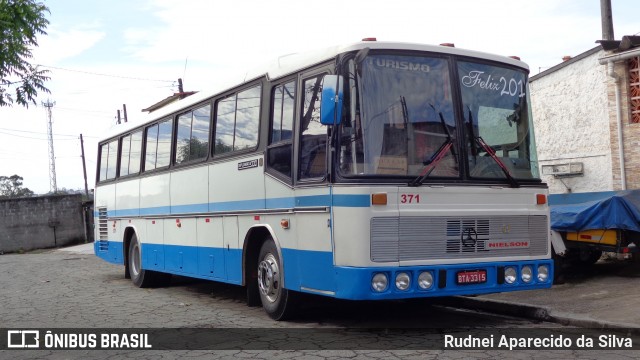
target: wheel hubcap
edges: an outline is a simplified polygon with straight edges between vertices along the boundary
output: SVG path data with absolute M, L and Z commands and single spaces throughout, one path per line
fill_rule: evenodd
M 262 296 L 272 303 L 276 301 L 278 298 L 280 290 L 280 273 L 277 261 L 273 254 L 268 253 L 260 263 L 258 267 L 258 283 L 260 292 Z
M 135 277 L 137 277 L 140 272 L 140 253 L 139 248 L 137 242 L 135 245 L 134 243 L 131 253 L 132 260 L 131 263 L 131 268 L 130 270 Z

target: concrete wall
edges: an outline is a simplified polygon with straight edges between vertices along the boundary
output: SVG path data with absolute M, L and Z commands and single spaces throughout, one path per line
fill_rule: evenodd
M 567 65 L 538 78 L 534 77 L 530 84 L 531 97 L 538 156 L 540 166 L 573 162 L 583 162 L 584 176 L 557 179 L 549 175 L 542 175 L 543 181 L 547 182 L 551 193 L 566 193 L 570 187 L 572 192 L 606 191 L 613 190 L 611 146 L 609 107 L 607 96 L 608 79 L 605 66 L 599 64 L 598 60 L 604 53 L 601 49 L 579 59 L 574 59 Z
M 85 238 L 84 224 L 82 210 L 82 194 L 60 195 L 4 200 L 0 200 L 0 251 L 5 253 L 26 250 L 55 247 L 80 242 L 84 242 Z

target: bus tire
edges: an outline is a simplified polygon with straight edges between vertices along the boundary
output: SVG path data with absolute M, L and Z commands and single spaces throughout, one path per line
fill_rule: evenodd
M 141 265 L 142 261 L 142 249 L 135 233 L 133 233 L 128 250 L 128 261 L 129 273 L 133 284 L 140 288 L 153 287 L 169 280 L 170 275 L 142 269 Z
M 269 317 L 277 321 L 284 320 L 291 318 L 294 312 L 295 304 L 295 292 L 283 288 L 284 275 L 282 269 L 282 262 L 280 258 L 275 243 L 270 237 L 263 244 L 260 250 L 257 267 L 257 279 L 262 305 Z

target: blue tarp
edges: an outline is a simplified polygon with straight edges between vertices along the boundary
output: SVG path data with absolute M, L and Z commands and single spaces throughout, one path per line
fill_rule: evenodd
M 600 229 L 619 229 L 640 232 L 640 190 L 629 190 L 625 191 L 619 191 L 550 195 L 549 200 L 551 215 L 551 229 L 558 231 L 578 231 Z

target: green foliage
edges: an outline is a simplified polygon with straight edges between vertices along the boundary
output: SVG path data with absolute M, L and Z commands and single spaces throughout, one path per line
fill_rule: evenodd
M 208 150 L 209 143 L 206 141 L 202 141 L 196 138 L 189 139 L 182 139 L 181 144 L 178 145 L 176 160 L 180 163 L 203 158 L 206 158 Z
M 23 178 L 18 175 L 13 175 L 9 177 L 5 176 L 0 176 L 0 199 L 12 198 L 29 197 L 33 196 L 34 192 L 27 188 L 22 188 L 23 182 Z
M 31 48 L 37 46 L 37 35 L 41 34 L 46 35 L 45 30 L 49 22 L 45 17 L 45 13 L 49 13 L 49 9 L 42 3 L 38 3 L 33 0 L 0 0 L 0 106 L 11 106 L 14 102 L 22 106 L 28 107 L 29 103 L 36 104 L 36 98 L 38 91 L 47 93 L 51 92 L 44 86 L 44 82 L 50 79 L 47 75 L 48 70 L 41 70 L 36 66 L 31 65 L 28 61 L 32 56 Z M 11 88 L 15 88 L 15 98 L 12 92 Z

